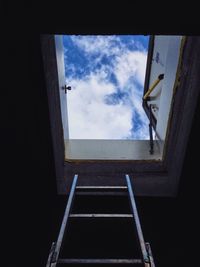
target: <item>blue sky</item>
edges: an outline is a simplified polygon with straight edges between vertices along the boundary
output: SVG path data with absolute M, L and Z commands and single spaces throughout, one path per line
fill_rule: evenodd
M 80 35 L 65 35 L 63 38 L 65 66 L 66 84 L 71 86 L 72 90 L 67 92 L 69 135 L 70 139 L 129 139 L 140 140 L 149 138 L 148 127 L 148 120 L 142 108 L 142 100 L 149 36 L 119 35 L 102 35 L 96 36 L 92 35 L 88 36 Z

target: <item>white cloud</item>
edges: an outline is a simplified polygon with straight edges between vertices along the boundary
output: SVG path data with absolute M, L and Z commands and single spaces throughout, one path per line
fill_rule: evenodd
M 149 139 L 148 128 L 148 122 L 142 106 L 142 93 L 138 88 L 138 84 L 143 87 L 146 64 L 146 51 L 131 51 L 122 44 L 117 36 L 99 36 L 95 37 L 77 36 L 72 36 L 73 42 L 89 56 L 93 54 L 106 55 L 113 55 L 111 65 L 102 65 L 100 69 L 91 71 L 90 74 L 81 79 L 72 77 L 67 77 L 67 82 L 73 89 L 67 93 L 68 111 L 69 133 L 70 139 L 122 139 L 126 138 L 139 139 Z M 109 79 L 109 72 L 115 74 L 119 87 L 122 92 L 126 91 L 129 95 L 129 99 L 124 103 L 121 102 L 117 105 L 109 105 L 105 103 L 105 96 L 118 92 L 113 83 Z M 132 118 L 137 112 L 143 124 L 133 133 L 131 132 L 133 125 Z M 114 42 L 118 42 L 118 46 L 114 45 Z M 134 77 L 134 81 L 129 78 Z
M 115 73 L 120 86 L 123 88 L 126 84 L 131 76 L 135 76 L 133 77 L 143 86 L 145 75 L 146 58 L 147 54 L 145 52 L 137 51 L 129 51 L 125 50 L 123 54 L 117 57 L 115 67 Z
M 74 89 L 69 92 L 67 96 L 68 106 L 69 134 L 70 138 L 77 139 L 119 139 L 127 137 L 127 134 L 131 136 L 131 129 L 132 125 L 131 123 L 132 111 L 130 107 L 122 104 L 116 105 L 107 105 L 104 100 L 105 95 L 115 92 L 115 88 L 112 83 L 103 80 L 100 73 L 96 74 L 92 74 L 83 80 L 72 80 L 71 85 Z
M 94 54 L 107 55 L 111 55 L 115 54 L 116 55 L 120 53 L 122 48 L 124 48 L 125 47 L 120 40 L 121 39 L 117 36 L 82 36 L 78 35 L 80 36 L 71 36 L 71 38 L 75 45 L 77 46 L 85 52 L 89 54 L 90 55 Z

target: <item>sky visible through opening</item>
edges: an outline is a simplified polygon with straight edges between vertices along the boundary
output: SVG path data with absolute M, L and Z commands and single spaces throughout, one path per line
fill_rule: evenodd
M 148 48 L 149 36 L 131 35 L 67 35 L 63 36 L 65 69 L 66 84 L 73 89 L 67 92 L 69 139 L 129 139 L 140 140 L 149 139 L 149 133 L 148 120 L 142 106 L 142 99 Z

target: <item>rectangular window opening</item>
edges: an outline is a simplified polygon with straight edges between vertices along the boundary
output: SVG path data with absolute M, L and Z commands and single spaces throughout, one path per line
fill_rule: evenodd
M 131 35 L 64 35 L 63 40 L 65 71 L 66 83 L 68 87 L 67 98 L 69 139 L 86 139 L 121 140 L 145 140 L 149 139 L 149 134 L 148 119 L 143 109 L 141 100 L 143 95 L 145 74 L 148 49 L 149 36 Z
M 160 36 L 126 35 L 55 35 L 57 62 L 63 59 L 64 85 L 60 91 L 60 97 L 65 146 L 65 160 L 162 160 L 165 146 L 169 130 L 171 111 L 177 79 L 183 36 Z M 150 153 L 150 144 L 149 123 L 152 127 L 153 137 L 153 153 Z M 58 68 L 58 76 L 62 76 L 59 63 Z

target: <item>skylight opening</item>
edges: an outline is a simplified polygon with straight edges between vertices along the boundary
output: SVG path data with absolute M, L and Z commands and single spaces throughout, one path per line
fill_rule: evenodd
M 92 35 L 88 36 L 80 35 L 63 35 L 64 57 L 66 84 L 70 87 L 66 94 L 67 102 L 68 121 L 69 139 L 93 139 L 124 140 L 149 140 L 149 121 L 142 107 L 142 100 L 144 89 L 144 83 L 148 50 L 149 36 L 135 35 Z

